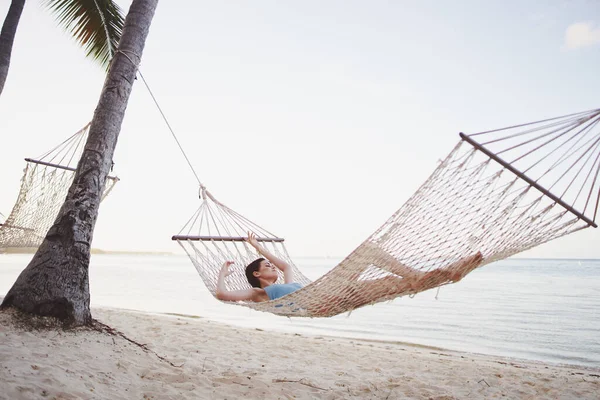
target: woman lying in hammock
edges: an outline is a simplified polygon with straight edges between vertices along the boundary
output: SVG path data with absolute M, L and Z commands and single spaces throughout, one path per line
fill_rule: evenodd
M 217 284 L 216 297 L 221 300 L 228 301 L 250 301 L 259 302 L 271 300 L 282 297 L 303 287 L 298 283 L 294 283 L 293 269 L 288 263 L 272 254 L 266 249 L 260 245 L 253 233 L 249 233 L 247 242 L 256 249 L 259 254 L 266 258 L 259 258 L 250 263 L 246 268 L 246 276 L 252 288 L 243 290 L 228 291 L 225 284 L 225 277 L 230 274 L 229 267 L 234 263 L 231 261 L 226 261 L 221 268 Z M 284 284 L 275 284 L 279 277 L 278 270 L 282 271 L 284 276 Z
M 383 296 L 388 295 L 391 289 L 396 291 L 400 287 L 404 288 L 407 293 L 415 293 L 435 287 L 448 282 L 457 282 L 481 263 L 483 257 L 480 252 L 451 264 L 447 267 L 426 272 L 411 268 L 401 263 L 388 253 L 374 245 L 365 244 L 363 250 L 369 252 L 369 257 L 380 261 L 381 269 L 389 274 L 380 278 L 371 280 L 360 280 L 359 273 L 349 279 L 357 282 L 356 288 L 348 287 L 353 293 L 351 297 L 356 308 L 369 302 L 363 294 L 368 293 L 369 299 L 378 293 Z M 227 290 L 225 279 L 231 272 L 229 268 L 234 262 L 226 260 L 220 271 L 217 284 L 216 297 L 224 301 L 247 301 L 260 302 L 273 300 L 294 292 L 303 286 L 298 283 L 294 282 L 293 269 L 288 263 L 274 255 L 260 245 L 254 234 L 249 232 L 247 242 L 256 249 L 259 254 L 265 257 L 256 259 L 245 268 L 246 276 L 252 288 L 232 291 Z M 278 270 L 282 271 L 284 276 L 284 284 L 276 284 L 279 277 Z

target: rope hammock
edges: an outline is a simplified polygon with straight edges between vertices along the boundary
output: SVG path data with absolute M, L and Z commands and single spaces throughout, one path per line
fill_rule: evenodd
M 228 259 L 244 266 L 260 256 L 243 240 L 248 231 L 254 232 L 264 247 L 293 266 L 296 279 L 304 288 L 278 299 L 265 302 L 235 302 L 240 305 L 284 316 L 311 317 L 328 317 L 366 305 L 410 295 L 457 281 L 476 268 L 507 257 L 568 234 L 591 226 L 596 227 L 596 215 L 600 198 L 600 128 L 600 109 L 507 128 L 468 135 L 461 133 L 459 142 L 412 197 L 377 230 L 327 274 L 312 282 L 297 269 L 284 246 L 284 239 L 267 231 L 218 201 L 201 185 L 201 205 L 179 234 L 173 237 L 187 253 L 210 292 L 215 296 L 217 279 L 221 265 Z M 229 291 L 249 288 L 243 268 L 237 267 L 225 281 Z
M 76 165 L 82 155 L 89 130 L 90 124 L 87 125 L 53 149 L 35 159 L 25 158 L 26 164 L 18 197 L 12 210 L 0 228 L 0 249 L 38 247 L 55 219 L 62 205 L 73 180 Z M 115 176 L 108 176 L 102 200 L 108 195 L 118 180 Z

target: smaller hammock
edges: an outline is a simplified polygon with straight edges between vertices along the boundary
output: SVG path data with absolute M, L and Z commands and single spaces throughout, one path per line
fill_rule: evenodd
M 265 230 L 219 202 L 202 185 L 201 206 L 178 235 L 173 237 L 187 253 L 210 292 L 215 295 L 219 270 L 224 261 L 233 260 L 236 266 L 226 281 L 229 290 L 249 288 L 243 267 L 259 256 L 243 239 L 249 230 L 254 232 L 265 247 L 294 267 L 296 280 L 305 287 L 284 297 L 266 302 L 237 302 L 237 304 L 284 316 L 326 317 L 349 311 L 362 306 L 420 292 L 459 280 L 474 269 L 529 249 L 545 242 L 591 226 L 597 226 L 595 221 L 600 197 L 600 109 L 543 121 L 469 135 L 461 134 L 461 140 L 416 193 L 375 232 L 331 271 L 313 282 L 300 273 L 286 251 L 283 239 Z
M 56 217 L 66 197 L 69 188 L 73 180 L 75 169 L 83 151 L 89 130 L 90 124 L 87 125 L 55 148 L 35 159 L 25 158 L 26 164 L 19 194 L 12 211 L 0 227 L 0 249 L 13 248 L 34 248 L 39 246 Z M 102 197 L 103 200 L 110 192 L 119 179 L 109 175 Z

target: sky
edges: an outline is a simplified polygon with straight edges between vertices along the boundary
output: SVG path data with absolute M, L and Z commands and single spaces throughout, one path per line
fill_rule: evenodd
M 598 70 L 600 63 L 600 3 L 594 0 L 562 1 L 256 1 L 170 1 L 159 2 L 147 42 L 140 68 L 204 185 L 222 202 L 277 235 L 285 238 L 291 256 L 345 256 L 364 240 L 410 197 L 459 140 L 458 132 L 472 133 L 600 107 Z M 104 71 L 83 53 L 43 6 L 43 1 L 27 1 L 17 33 L 8 79 L 0 100 L 0 212 L 7 216 L 18 193 L 25 157 L 36 157 L 57 145 L 91 120 L 104 79 Z M 179 247 L 169 239 L 178 233 L 199 205 L 198 185 L 143 83 L 138 79 L 133 89 L 114 158 L 114 172 L 121 180 L 101 207 L 92 247 L 106 250 L 179 251 Z M 524 253 L 524 257 L 600 258 L 600 230 L 591 228 Z M 6 15 L 9 1 L 0 3 L 0 15 Z M 131 2 L 117 1 L 126 11 Z

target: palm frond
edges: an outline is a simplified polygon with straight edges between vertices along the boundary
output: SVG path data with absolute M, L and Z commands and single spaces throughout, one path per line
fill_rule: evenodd
M 117 48 L 122 32 L 124 24 L 124 17 L 120 8 L 113 0 L 45 0 L 45 5 L 57 18 L 58 23 L 69 32 L 84 49 L 87 57 L 90 57 L 99 62 L 103 67 L 108 68 L 113 55 Z

